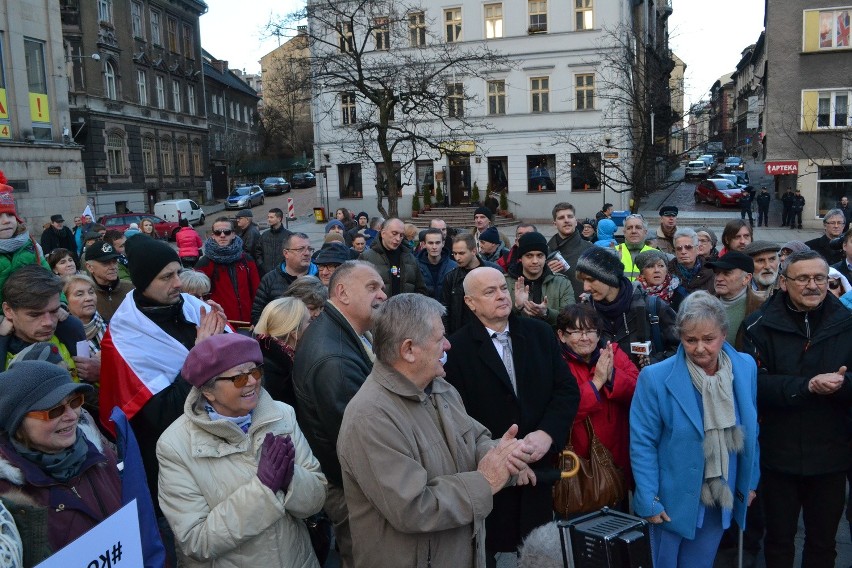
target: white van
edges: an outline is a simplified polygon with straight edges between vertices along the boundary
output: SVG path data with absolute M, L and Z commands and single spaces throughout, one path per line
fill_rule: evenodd
M 190 225 L 202 225 L 205 221 L 205 215 L 203 210 L 195 201 L 188 199 L 175 199 L 155 203 L 154 210 L 154 214 L 165 220 L 177 223 L 180 219 L 184 218 L 188 219 Z

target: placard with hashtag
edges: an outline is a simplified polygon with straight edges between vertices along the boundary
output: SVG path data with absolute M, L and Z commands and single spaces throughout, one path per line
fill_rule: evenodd
M 125 506 L 70 544 L 39 564 L 35 568 L 143 568 L 143 561 L 137 509 L 135 500 Z

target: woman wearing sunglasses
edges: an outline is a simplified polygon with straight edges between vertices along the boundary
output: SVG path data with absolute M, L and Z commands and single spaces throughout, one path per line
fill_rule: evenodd
M 180 375 L 193 386 L 184 406 L 184 414 L 167 429 L 157 443 L 160 506 L 174 533 L 180 565 L 190 567 L 293 566 L 319 568 L 304 519 L 318 512 L 325 502 L 326 480 L 296 421 L 292 406 L 273 400 L 261 386 L 263 357 L 256 340 L 237 334 L 219 334 L 203 341 L 190 350 Z
M 25 540 L 23 566 L 33 566 L 76 539 L 121 507 L 121 488 L 115 453 L 104 442 L 92 420 L 81 418 L 84 395 L 93 389 L 89 384 L 73 382 L 67 370 L 45 361 L 22 361 L 13 363 L 6 372 L 0 373 L 0 496 L 11 513 L 22 535 L 28 535 Z

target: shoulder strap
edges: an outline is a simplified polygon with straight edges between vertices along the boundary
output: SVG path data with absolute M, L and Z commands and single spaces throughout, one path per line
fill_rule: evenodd
M 647 315 L 650 326 L 652 340 L 654 351 L 658 353 L 664 352 L 664 347 L 659 322 L 659 298 L 654 295 L 646 294 Z

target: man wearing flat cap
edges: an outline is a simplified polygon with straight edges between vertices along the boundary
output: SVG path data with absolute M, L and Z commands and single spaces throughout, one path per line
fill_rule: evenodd
M 747 316 L 759 309 L 763 303 L 764 299 L 753 292 L 750 285 L 752 279 L 755 265 L 751 257 L 738 251 L 731 251 L 715 261 L 708 262 L 707 266 L 713 270 L 715 294 L 725 307 L 729 320 L 729 325 L 727 335 L 727 341 L 738 349 L 742 348 L 742 336 L 740 332 L 740 326 Z
M 109 243 L 100 240 L 87 247 L 85 252 L 86 264 L 86 269 L 91 276 L 95 283 L 95 293 L 97 297 L 97 311 L 106 322 L 110 321 L 118 307 L 133 288 L 132 283 L 119 279 L 118 259 L 120 255 Z
M 656 231 L 655 238 L 651 239 L 649 243 L 652 246 L 668 254 L 675 255 L 674 239 L 674 235 L 677 229 L 677 218 L 679 211 L 677 207 L 672 205 L 665 205 L 659 210 L 660 220 L 660 224 Z
M 45 255 L 57 248 L 64 248 L 70 251 L 75 261 L 79 265 L 79 260 L 77 254 L 77 247 L 73 233 L 69 228 L 65 226 L 65 220 L 61 214 L 55 214 L 50 217 L 50 226 L 42 233 L 40 241 L 41 246 Z
M 768 298 L 778 286 L 778 279 L 780 262 L 778 254 L 781 247 L 776 243 L 768 241 L 758 240 L 747 245 L 743 252 L 752 258 L 754 265 L 753 278 L 751 284 L 752 291 L 758 296 L 764 299 Z
M 557 315 L 564 307 L 574 303 L 574 292 L 570 280 L 565 276 L 551 272 L 547 264 L 546 257 L 548 250 L 546 238 L 538 232 L 523 234 L 518 241 L 518 251 L 519 261 L 510 266 L 505 278 L 513 304 L 514 314 L 541 319 L 555 327 Z
M 251 257 L 256 262 L 258 266 L 262 265 L 264 261 L 263 256 L 263 250 L 259 228 L 253 219 L 253 212 L 249 209 L 242 209 L 236 215 L 236 230 L 242 241 L 243 251 Z

